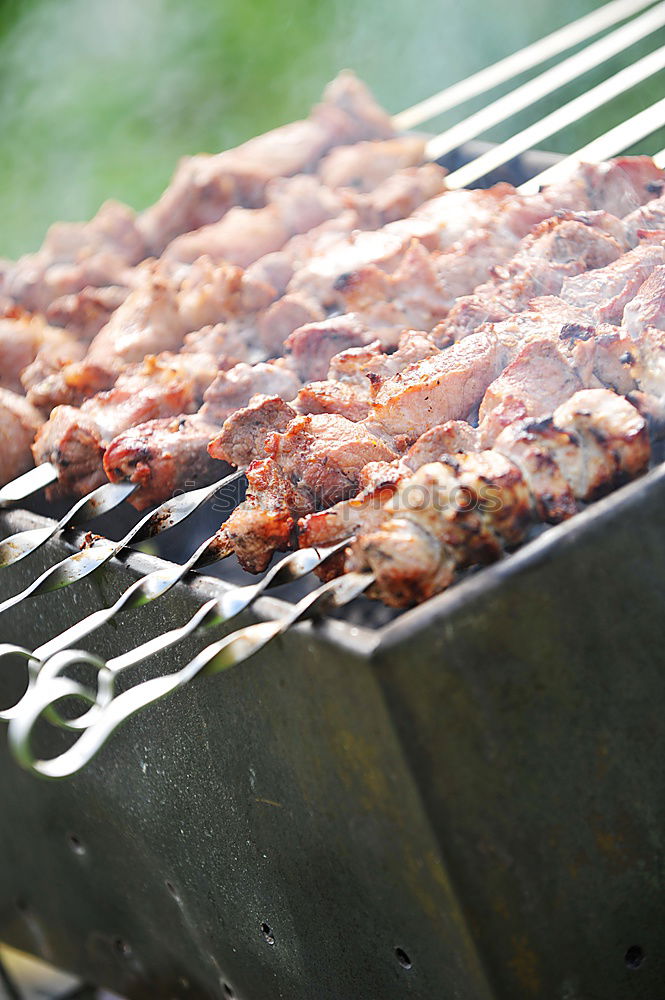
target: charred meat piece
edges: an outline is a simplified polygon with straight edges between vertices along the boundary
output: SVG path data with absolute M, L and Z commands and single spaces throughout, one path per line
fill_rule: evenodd
M 103 464 L 106 475 L 111 482 L 126 480 L 138 484 L 140 488 L 129 500 L 138 510 L 142 510 L 180 492 L 211 483 L 224 475 L 223 467 L 207 454 L 206 446 L 215 429 L 194 415 L 152 420 L 134 426 L 115 437 L 105 451 Z
M 31 446 L 36 433 L 43 422 L 43 417 L 24 397 L 4 388 L 0 388 L 0 485 L 6 484 L 32 467 L 33 463 Z

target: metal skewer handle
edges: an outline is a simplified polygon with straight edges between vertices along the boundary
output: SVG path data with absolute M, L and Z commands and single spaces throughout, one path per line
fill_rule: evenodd
M 36 683 L 25 699 L 22 712 L 9 723 L 9 741 L 12 752 L 21 766 L 34 773 L 49 778 L 63 778 L 81 769 L 104 745 L 116 729 L 137 712 L 174 692 L 199 676 L 211 676 L 242 663 L 297 622 L 320 616 L 347 604 L 365 591 L 374 580 L 370 573 L 348 573 L 322 586 L 305 597 L 281 619 L 255 624 L 239 630 L 208 646 L 180 670 L 168 675 L 144 681 L 99 706 L 98 694 L 79 682 L 63 676 L 55 676 Z M 56 757 L 46 760 L 37 758 L 32 751 L 32 734 L 37 721 L 58 703 L 69 699 L 82 699 L 95 710 L 88 713 L 90 721 L 75 743 Z M 95 662 L 87 653 L 81 656 L 83 662 Z

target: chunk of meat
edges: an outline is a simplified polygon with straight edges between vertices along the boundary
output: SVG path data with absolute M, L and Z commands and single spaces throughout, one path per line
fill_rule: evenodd
M 235 552 L 241 566 L 249 572 L 258 573 L 266 569 L 275 551 L 283 551 L 290 546 L 297 519 L 309 509 L 308 502 L 275 462 L 267 459 L 253 462 L 247 470 L 247 489 L 245 501 L 236 507 L 222 527 L 222 533 L 228 552 Z
M 176 416 L 196 409 L 196 387 L 191 377 L 155 359 L 148 359 L 143 366 L 119 377 L 112 390 L 100 393 L 85 401 L 80 408 L 64 405 L 55 407 L 49 419 L 41 428 L 32 448 L 36 463 L 50 461 L 58 468 L 59 482 L 48 489 L 51 497 L 70 494 L 81 495 L 106 481 L 101 459 L 107 444 L 117 435 L 135 425 L 155 418 Z
M 215 262 L 227 262 L 246 267 L 267 254 L 281 249 L 292 236 L 305 232 L 342 212 L 343 203 L 340 197 L 309 175 L 272 180 L 266 190 L 266 205 L 261 208 L 233 207 L 218 221 L 177 237 L 167 247 L 164 253 L 166 259 L 192 263 L 204 253 Z
M 620 258 L 622 249 L 618 242 L 604 231 L 589 223 L 588 217 L 577 217 L 567 214 L 546 220 L 521 242 L 519 249 L 509 262 L 495 269 L 497 278 L 477 288 L 473 294 L 457 301 L 438 332 L 438 339 L 459 340 L 473 332 L 486 322 L 496 322 L 526 308 L 529 301 L 535 297 L 558 294 L 567 276 L 575 275 L 610 264 Z
M 0 318 L 0 356 L 2 363 L 0 370 L 0 388 L 7 389 L 18 393 L 22 392 L 21 374 L 39 355 L 41 364 L 56 363 L 61 359 L 69 360 L 82 356 L 83 349 L 76 339 L 66 332 L 47 325 L 42 318 L 25 315 L 14 318 Z
M 440 460 L 446 455 L 452 455 L 463 452 L 471 452 L 479 450 L 478 430 L 466 421 L 460 420 L 450 420 L 423 433 L 405 453 L 401 460 L 401 464 L 414 472 L 423 465 Z
M 297 329 L 308 324 L 320 322 L 325 319 L 324 312 L 317 303 L 312 302 L 297 294 L 287 294 L 276 301 L 265 311 L 258 321 L 258 330 L 261 341 L 269 357 L 278 356 L 284 352 L 286 339 Z
M 441 281 L 433 258 L 418 241 L 414 240 L 394 274 L 388 274 L 371 264 L 356 271 L 338 282 L 337 288 L 344 312 L 356 315 L 387 350 L 395 348 L 403 331 L 407 329 L 430 329 L 447 313 L 450 303 L 450 296 Z
M 22 257 L 8 271 L 5 277 L 5 293 L 30 311 L 45 311 L 55 299 L 64 295 L 77 293 L 89 285 L 125 285 L 127 269 L 138 263 L 146 254 L 146 247 L 132 210 L 117 202 L 106 202 L 89 223 L 58 223 L 50 228 L 41 249 L 36 253 Z
M 310 497 L 311 510 L 329 506 L 353 494 L 358 484 L 360 473 L 364 466 L 373 461 L 390 461 L 397 457 L 395 451 L 366 425 L 350 421 L 339 415 L 318 414 L 296 417 L 284 432 L 269 435 L 266 441 L 266 452 L 279 466 L 292 483 L 297 484 L 299 491 Z
M 198 155 L 182 161 L 171 183 L 157 203 L 141 215 L 140 224 L 151 252 L 157 254 L 177 235 L 217 221 L 233 206 L 259 207 L 263 204 L 266 185 L 272 179 L 313 171 L 324 154 L 335 146 L 364 139 L 387 138 L 395 134 L 390 119 L 378 106 L 362 83 L 347 71 L 338 76 L 326 89 L 323 103 L 314 108 L 308 119 L 291 123 L 254 138 L 235 148 L 212 156 Z
M 335 413 L 343 416 L 352 421 L 364 420 L 368 415 L 371 404 L 369 383 L 365 386 L 340 382 L 329 379 L 309 382 L 301 388 L 294 402 L 297 412 L 301 414 L 312 414 Z
M 289 353 L 294 368 L 303 381 L 311 381 L 325 379 L 332 358 L 341 351 L 354 347 L 368 344 L 373 339 L 361 321 L 353 313 L 329 318 L 320 322 L 307 324 L 294 331 L 287 339 L 284 346 Z
M 265 441 L 269 433 L 285 431 L 292 419 L 296 418 L 296 411 L 278 396 L 254 395 L 246 406 L 231 414 L 224 422 L 221 432 L 215 434 L 209 442 L 208 451 L 213 458 L 225 461 L 238 468 L 247 468 L 253 461 L 265 457 Z
M 89 342 L 106 324 L 115 310 L 125 301 L 130 290 L 125 286 L 111 285 L 99 288 L 89 286 L 76 293 L 62 296 L 51 303 L 46 312 L 46 317 L 49 323 L 57 327 L 63 327 L 80 339 Z
M 337 146 L 321 160 L 318 171 L 321 181 L 330 188 L 352 187 L 361 192 L 370 193 L 380 184 L 401 169 L 416 166 L 422 163 L 425 158 L 425 139 L 414 135 L 404 135 L 381 141 L 367 141 L 345 146 Z
M 373 404 L 372 420 L 391 435 L 404 435 L 413 441 L 431 427 L 453 419 L 465 419 L 479 404 L 488 386 L 505 366 L 505 353 L 496 337 L 490 331 L 473 335 L 434 356 L 411 365 L 383 383 L 376 394 Z
M 367 194 L 348 193 L 342 190 L 339 195 L 358 213 L 359 229 L 375 229 L 408 217 L 421 205 L 445 189 L 445 171 L 436 164 L 430 163 L 423 166 L 403 169 L 386 179 Z
M 661 194 L 637 208 L 623 219 L 624 228 L 629 245 L 634 248 L 640 242 L 641 236 L 645 231 L 657 231 L 665 229 L 665 196 L 662 192 L 665 191 L 665 182 L 656 181 L 651 184 L 654 192 L 661 192 Z
M 221 424 L 236 411 L 247 405 L 252 397 L 258 394 L 279 396 L 283 399 L 289 400 L 295 397 L 301 385 L 300 379 L 282 358 L 272 362 L 262 362 L 255 365 L 241 363 L 226 371 L 220 372 L 206 392 L 204 397 L 205 401 L 201 411 L 202 418 L 210 423 Z
M 177 306 L 184 330 L 192 332 L 208 325 L 214 325 L 221 322 L 229 323 L 240 320 L 252 321 L 273 302 L 277 294 L 273 286 L 235 265 L 228 263 L 216 264 L 208 255 L 202 255 L 191 265 L 177 268 L 175 274 L 166 274 L 162 279 L 177 287 Z
M 629 335 L 636 340 L 649 328 L 665 329 L 665 264 L 661 264 L 653 269 L 650 275 L 640 287 L 633 299 L 624 307 L 622 325 Z
M 214 426 L 207 424 L 196 415 L 184 416 L 156 419 L 138 424 L 121 433 L 112 440 L 106 449 L 103 461 L 104 472 L 111 482 L 126 480 L 138 484 L 139 488 L 128 501 L 140 511 L 186 490 L 213 483 L 224 475 L 224 468 L 208 454 L 207 443 L 216 430 Z
M 43 417 L 24 397 L 5 388 L 0 388 L 0 485 L 6 484 L 32 467 L 33 463 L 31 447 L 35 435 L 43 422 Z
M 528 343 L 517 356 L 487 388 L 479 409 L 479 433 L 482 446 L 487 449 L 506 426 L 518 419 L 545 415 L 584 386 L 571 365 L 551 341 L 543 340 Z
M 570 305 L 584 310 L 594 323 L 620 324 L 626 306 L 632 300 L 656 266 L 665 264 L 665 246 L 647 244 L 637 247 L 606 266 L 564 280 L 561 288 L 560 297 Z

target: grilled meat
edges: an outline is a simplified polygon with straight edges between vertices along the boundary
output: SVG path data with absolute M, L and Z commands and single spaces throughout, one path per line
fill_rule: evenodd
M 0 485 L 4 485 L 31 468 L 33 464 L 31 446 L 34 436 L 43 422 L 43 417 L 23 396 L 4 388 L 0 388 Z
M 140 485 L 134 504 L 140 511 L 178 492 L 214 482 L 225 473 L 220 463 L 209 456 L 206 447 L 215 430 L 214 426 L 207 424 L 196 415 L 155 419 L 133 426 L 113 439 L 104 453 L 103 464 L 105 474 L 111 482 L 126 480 Z
M 326 89 L 323 103 L 315 107 L 308 119 L 288 124 L 257 137 L 233 149 L 211 156 L 201 154 L 182 161 L 171 183 L 158 202 L 141 216 L 140 225 L 151 253 L 158 255 L 175 236 L 218 221 L 232 206 L 261 207 L 264 202 L 266 185 L 274 179 L 312 171 L 324 155 L 335 146 L 376 138 L 389 138 L 395 134 L 389 118 L 378 106 L 369 93 L 356 77 L 347 71 L 339 75 Z
M 548 492 L 549 474 L 544 483 L 538 477 L 538 450 L 550 459 L 574 501 L 586 501 L 643 472 L 649 460 L 649 442 L 645 421 L 629 402 L 608 390 L 582 390 L 555 410 L 550 419 L 517 423 L 502 433 L 494 449 L 422 466 L 413 476 L 402 478 L 391 498 L 383 506 L 383 520 L 373 511 L 367 532 L 361 524 L 349 553 L 346 568 L 371 570 L 376 578 L 375 595 L 394 606 L 409 606 L 447 588 L 463 566 L 498 559 L 505 545 L 512 546 L 521 541 L 532 518 L 544 513 L 537 500 Z M 558 517 L 569 516 L 575 509 L 559 509 Z

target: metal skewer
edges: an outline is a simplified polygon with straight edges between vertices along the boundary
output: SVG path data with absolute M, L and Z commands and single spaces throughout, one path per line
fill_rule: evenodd
M 98 695 L 82 684 L 67 677 L 56 676 L 38 680 L 26 697 L 22 712 L 11 720 L 9 727 L 9 744 L 18 762 L 26 769 L 47 778 L 63 778 L 81 769 L 103 746 L 116 729 L 141 709 L 163 698 L 186 685 L 197 676 L 211 676 L 240 664 L 298 622 L 320 616 L 347 604 L 365 591 L 375 578 L 370 573 L 348 573 L 325 584 L 302 599 L 283 618 L 248 626 L 211 644 L 175 673 L 142 682 L 99 706 L 97 700 Z M 89 716 L 91 720 L 74 745 L 50 760 L 36 759 L 31 746 L 33 729 L 38 720 L 59 702 L 71 699 L 81 699 L 97 710 Z M 82 654 L 86 662 L 95 662 L 88 654 Z
M 508 118 L 571 81 L 657 30 L 665 24 L 665 3 L 660 3 L 656 7 L 560 63 L 469 116 L 428 142 L 427 147 L 427 157 L 435 160 Z
M 57 481 L 58 476 L 57 469 L 50 463 L 43 463 L 20 476 L 0 488 L 0 508 L 8 506 L 21 501 L 45 487 Z
M 431 96 L 394 116 L 393 121 L 398 130 L 412 129 L 445 112 L 556 56 L 651 5 L 651 0 L 615 0 L 609 3 L 497 62 Z
M 0 542 L 0 568 L 15 564 L 38 549 L 63 528 L 77 526 L 111 511 L 134 493 L 138 485 L 127 482 L 104 484 L 80 500 L 57 522 L 42 528 L 30 529 L 11 535 Z
M 290 553 L 271 568 L 261 580 L 252 585 L 232 588 L 219 597 L 213 598 L 196 611 L 188 622 L 107 661 L 81 650 L 67 651 L 69 647 L 110 619 L 109 609 L 94 613 L 59 636 L 33 651 L 11 644 L 0 644 L 0 659 L 15 655 L 21 656 L 27 663 L 27 691 L 14 706 L 0 712 L 0 721 L 8 722 L 20 714 L 26 697 L 36 682 L 59 676 L 67 668 L 82 662 L 92 664 L 98 672 L 98 706 L 113 697 L 116 678 L 131 667 L 139 665 L 154 655 L 183 641 L 200 630 L 211 628 L 232 620 L 249 607 L 263 592 L 297 581 L 320 566 L 346 545 L 345 541 L 326 548 L 306 548 Z M 84 729 L 89 723 L 89 711 L 74 719 L 64 720 L 51 710 L 49 717 L 52 722 L 68 729 Z M 137 589 L 134 584 L 122 597 Z
M 119 541 L 112 541 L 98 537 L 88 546 L 64 559 L 44 572 L 21 592 L 0 603 L 0 614 L 8 610 L 27 598 L 63 588 L 83 579 L 93 573 L 130 544 L 159 534 L 186 519 L 218 490 L 244 476 L 243 470 L 238 470 L 210 485 L 178 496 L 165 502 L 144 517 Z
M 541 141 L 630 89 L 665 66 L 665 45 L 658 49 L 531 125 L 503 143 L 499 144 L 447 176 L 445 185 L 449 188 L 460 188 L 472 183 L 526 150 L 538 146 Z M 663 21 L 665 24 L 665 7 L 663 7 Z
M 522 194 L 535 194 L 541 186 L 553 183 L 566 177 L 582 162 L 599 162 L 617 155 L 623 150 L 659 129 L 665 124 L 665 97 L 616 126 L 548 169 L 542 172 L 519 187 L 518 191 Z

